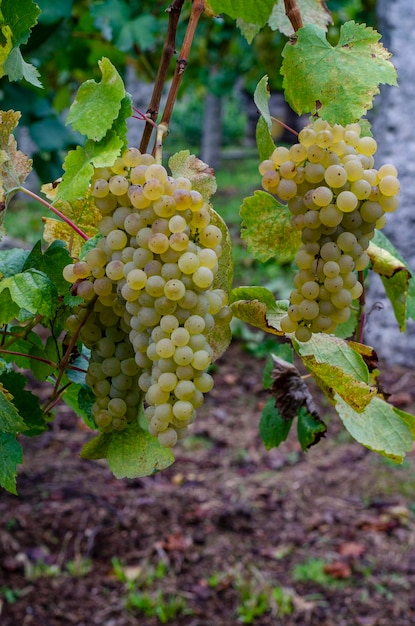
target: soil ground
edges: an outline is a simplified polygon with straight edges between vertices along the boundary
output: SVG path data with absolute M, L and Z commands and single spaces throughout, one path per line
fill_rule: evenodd
M 218 364 L 215 387 L 200 411 L 191 436 L 176 447 L 177 460 L 170 468 L 155 476 L 132 480 L 115 480 L 104 463 L 81 460 L 78 456 L 81 446 L 90 436 L 66 407 L 61 409 L 52 430 L 36 440 L 23 440 L 26 457 L 18 478 L 19 496 L 0 494 L 0 625 L 5 626 L 116 626 L 172 624 L 179 626 L 236 626 L 244 622 L 262 626 L 412 626 L 415 622 L 415 453 L 411 453 L 400 467 L 354 443 L 321 400 L 321 413 L 328 424 L 328 436 L 304 455 L 293 436 L 279 448 L 267 453 L 258 436 L 258 421 L 266 396 L 261 383 L 263 364 L 236 342 Z M 397 405 L 410 412 L 415 408 L 415 374 L 394 367 L 384 374 L 384 385 Z

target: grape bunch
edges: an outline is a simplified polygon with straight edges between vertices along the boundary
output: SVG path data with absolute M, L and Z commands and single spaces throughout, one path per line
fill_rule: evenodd
M 385 226 L 387 213 L 395 211 L 398 205 L 399 182 L 396 168 L 391 164 L 382 165 L 378 170 L 374 168 L 374 155 L 378 146 L 372 137 L 361 135 L 361 127 L 357 122 L 344 127 L 338 124 L 331 125 L 320 118 L 300 131 L 298 136 L 299 142 L 289 147 L 277 147 L 269 158 L 259 165 L 263 188 L 286 202 L 292 216 L 291 221 L 293 228 L 301 232 L 302 244 L 295 257 L 298 271 L 294 279 L 294 289 L 291 293 L 288 313 L 281 321 L 281 329 L 287 333 L 294 333 L 299 341 L 308 341 L 315 332 L 333 333 L 339 324 L 349 319 L 353 300 L 358 299 L 364 290 L 356 272 L 364 270 L 369 264 L 367 249 L 376 229 Z
M 222 230 L 211 222 L 211 212 L 201 194 L 192 188 L 191 180 L 183 177 L 174 178 L 148 154 L 141 154 L 136 148 L 128 148 L 111 168 L 96 169 L 91 184 L 91 191 L 102 217 L 97 226 L 101 236 L 95 248 L 89 249 L 84 260 L 68 264 L 63 275 L 85 302 L 68 320 L 67 327 L 74 332 L 80 327 L 80 339 L 92 350 L 86 380 L 97 396 L 92 411 L 98 427 L 105 432 L 124 428 L 137 414 L 137 408 L 143 394 L 149 431 L 162 445 L 170 447 L 186 433 L 204 399 L 204 394 L 213 387 L 213 379 L 207 371 L 212 362 L 213 352 L 207 337 L 216 325 L 228 325 L 232 317 L 225 290 L 213 287 L 222 250 Z

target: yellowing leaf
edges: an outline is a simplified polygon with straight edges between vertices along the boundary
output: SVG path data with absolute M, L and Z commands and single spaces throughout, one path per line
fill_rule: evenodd
M 287 43 L 284 49 L 282 71 L 284 76 L 283 85 L 287 102 L 298 114 L 318 112 L 319 116 L 331 123 L 347 124 L 359 120 L 373 105 L 373 98 L 379 91 L 379 83 L 396 85 L 396 71 L 389 59 L 390 53 L 379 43 L 380 35 L 373 29 L 351 21 L 341 26 L 339 42 L 334 47 L 327 41 L 324 30 L 311 23 L 298 30 L 298 39 L 295 44 Z
M 317 380 L 331 401 L 336 393 L 356 411 L 361 412 L 371 401 L 376 392 L 376 388 L 369 385 L 370 378 L 368 369 L 362 357 L 345 341 L 334 336 L 321 334 L 314 335 L 307 343 L 294 342 L 294 347 L 306 366 Z
M 13 196 L 18 190 L 31 170 L 32 163 L 24 153 L 17 149 L 16 141 L 13 135 L 11 134 L 17 125 L 20 118 L 20 113 L 12 110 L 6 111 L 0 111 L 0 210 L 1 214 L 0 221 L 0 225 L 3 221 L 8 204 Z
M 261 287 L 240 287 L 232 290 L 232 302 L 231 307 L 234 315 L 239 319 L 247 323 L 268 333 L 283 336 L 284 334 L 280 328 L 280 322 L 282 318 L 286 316 L 288 308 L 288 301 L 275 301 L 273 294 L 268 289 Z
M 189 179 L 192 184 L 192 188 L 200 192 L 203 197 L 206 201 L 215 193 L 217 188 L 216 179 L 214 175 L 214 170 L 208 165 L 187 150 L 183 150 L 173 155 L 169 160 L 169 167 L 174 177 L 184 177 Z
M 0 77 L 4 76 L 4 64 L 11 51 L 13 46 L 12 41 L 12 31 L 8 25 L 2 24 L 0 27 Z
M 71 203 L 58 200 L 54 206 L 77 225 L 84 233 L 90 237 L 96 236 L 97 230 L 97 224 L 101 216 L 100 211 L 96 208 L 93 197 L 87 192 L 86 197 L 75 201 Z M 64 241 L 74 257 L 78 257 L 85 240 L 74 231 L 69 225 L 62 221 L 54 218 L 43 218 L 44 226 L 44 231 L 43 238 L 49 243 L 58 240 Z
M 287 206 L 280 203 L 270 194 L 262 191 L 256 191 L 253 196 L 244 199 L 240 212 L 242 222 L 241 237 L 246 240 L 248 248 L 252 255 L 261 262 L 265 262 L 271 258 L 277 258 L 280 263 L 287 263 L 292 261 L 301 243 L 300 233 L 293 229 L 290 222 L 291 216 Z

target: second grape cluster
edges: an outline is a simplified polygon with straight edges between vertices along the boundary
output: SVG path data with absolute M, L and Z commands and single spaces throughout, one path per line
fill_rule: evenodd
M 287 203 L 293 228 L 301 232 L 302 245 L 294 258 L 299 270 L 294 279 L 295 289 L 291 292 L 288 313 L 281 321 L 282 332 L 293 333 L 299 341 L 308 341 L 315 332 L 333 333 L 338 325 L 350 318 L 352 302 L 361 296 L 364 288 L 357 275 L 369 265 L 367 250 L 376 228 L 381 229 L 386 221 L 385 214 L 395 211 L 398 205 L 399 182 L 396 168 L 391 164 L 382 165 L 378 170 L 374 168 L 374 157 L 377 147 L 376 141 L 370 136 L 361 136 L 361 126 L 357 123 L 345 126 L 331 125 L 320 118 L 300 131 L 297 143 L 290 147 L 277 147 L 269 158 L 259 165 L 263 188 Z

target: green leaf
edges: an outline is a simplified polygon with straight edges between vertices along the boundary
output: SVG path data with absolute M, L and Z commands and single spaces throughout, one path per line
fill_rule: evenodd
M 252 255 L 261 262 L 265 262 L 271 258 L 277 258 L 279 263 L 287 263 L 292 261 L 301 244 L 300 233 L 292 228 L 290 220 L 291 216 L 287 206 L 278 202 L 271 194 L 263 191 L 255 191 L 254 195 L 244 199 L 240 212 L 242 219 L 241 237 L 246 240 L 248 248 Z
M 259 427 L 259 432 L 266 449 L 269 450 L 280 445 L 284 441 L 287 439 L 292 424 L 292 420 L 284 420 L 275 406 L 275 402 L 273 398 L 269 398 L 262 412 Z
M 38 314 L 49 319 L 53 317 L 56 307 L 57 293 L 56 288 L 46 275 L 36 270 L 29 270 L 4 279 L 0 283 L 0 293 L 8 299 L 10 298 L 14 304 L 20 309 L 28 311 L 32 315 Z M 0 323 L 9 323 L 13 317 L 8 317 L 10 311 L 10 306 L 0 312 L 2 312 Z M 11 310 L 13 313 L 14 307 Z
M 373 29 L 351 21 L 343 25 L 340 30 L 340 39 L 334 48 L 327 40 L 324 31 L 317 26 L 309 24 L 297 31 L 298 39 L 296 44 L 287 43 L 283 52 L 282 72 L 284 76 L 283 85 L 287 102 L 298 114 L 318 112 L 319 116 L 331 123 L 347 124 L 359 120 L 373 105 L 373 97 L 379 92 L 379 83 L 396 85 L 396 70 L 389 60 L 390 54 L 379 42 L 380 35 Z
M 130 94 L 126 94 L 124 98 L 121 101 L 121 105 L 119 113 L 117 117 L 114 121 L 110 131 L 109 132 L 113 131 L 116 135 L 122 142 L 122 148 L 126 148 L 128 144 L 128 128 L 127 121 L 131 116 L 133 112 L 132 103 L 132 98 Z M 109 156 L 108 154 L 105 158 L 108 160 Z M 98 166 L 94 161 L 97 168 Z
M 327 30 L 327 24 L 332 22 L 330 13 L 327 9 L 322 0 L 297 0 L 297 4 L 302 18 L 303 24 L 311 23 L 320 26 L 322 29 Z M 272 30 L 278 30 L 290 38 L 294 33 L 292 25 L 286 14 L 285 5 L 284 0 L 278 0 L 275 4 L 271 15 L 268 24 Z
M 69 202 L 73 202 L 80 198 L 84 198 L 88 189 L 95 167 L 103 167 L 112 165 L 119 154 L 123 146 L 123 140 L 114 133 L 111 129 L 101 141 L 97 142 L 90 140 L 87 141 L 84 147 L 79 146 L 74 150 L 69 151 L 64 162 L 63 167 L 65 173 L 59 185 L 56 200 L 61 200 Z
M 111 470 L 117 478 L 132 478 L 151 475 L 170 466 L 174 461 L 174 456 L 170 449 L 164 448 L 159 444 L 157 439 L 139 427 L 138 422 L 132 422 L 127 428 L 121 431 L 102 434 L 88 443 L 82 448 L 81 457 L 91 459 L 107 458 Z
M 91 414 L 91 406 L 96 400 L 94 393 L 86 384 L 71 384 L 65 391 L 62 397 L 63 401 L 79 416 L 83 419 L 86 424 L 90 429 L 95 430 L 96 426 Z
M 252 24 L 248 23 L 243 20 L 238 18 L 236 21 L 236 23 L 242 34 L 245 38 L 250 45 L 256 35 L 257 35 L 261 28 L 258 24 Z
M 327 428 L 323 421 L 315 414 L 310 413 L 304 406 L 299 408 L 298 415 L 297 429 L 298 439 L 302 449 L 305 452 L 313 445 L 317 444 L 320 440 L 326 434 Z
M 31 357 L 39 357 L 37 358 L 31 358 L 30 364 L 30 368 L 34 377 L 39 380 L 46 380 L 48 377 L 56 372 L 57 364 L 60 359 L 57 349 L 56 343 L 53 337 L 48 337 L 44 346 L 40 348 L 33 347 L 30 352 Z M 52 363 L 44 362 L 46 361 L 50 361 Z
M 21 464 L 23 460 L 23 454 L 21 446 L 16 439 L 15 435 L 11 433 L 4 433 L 0 432 L 0 486 L 2 487 L 11 493 L 17 495 L 16 485 L 17 465 Z
M 15 432 L 24 431 L 24 435 L 29 437 L 36 436 L 47 430 L 47 424 L 45 420 L 44 414 L 39 402 L 39 398 L 29 391 L 24 389 L 28 381 L 24 375 L 14 372 L 9 372 L 0 376 L 0 381 L 4 386 L 13 396 L 13 402 L 20 415 L 23 420 L 23 427 L 11 432 Z M 0 430 L 7 432 L 7 429 L 2 427 L 0 422 Z
M 20 415 L 15 403 L 13 393 L 3 386 L 2 382 L 3 376 L 8 376 L 5 374 L 0 377 L 0 431 L 15 434 L 20 432 L 26 430 L 26 426 L 21 416 Z
M 0 76 L 6 74 L 11 82 L 23 78 L 36 87 L 43 87 L 38 79 L 39 75 L 38 70 L 32 65 L 24 61 L 23 57 L 20 50 L 20 45 L 27 43 L 32 28 L 37 22 L 37 18 L 40 12 L 39 7 L 31 0 L 20 0 L 16 2 L 12 0 L 2 0 L 1 4 L 0 21 L 1 39 L 4 39 L 0 54 Z
M 257 0 L 254 2 L 246 2 L 246 0 L 209 0 L 209 3 L 214 12 L 217 14 L 225 13 L 234 19 L 241 19 L 251 24 L 255 24 L 261 26 L 265 25 L 272 11 L 274 0 Z
M 15 248 L 7 250 L 0 250 L 0 278 L 6 278 L 11 276 L 22 271 L 27 258 L 29 254 L 29 251 L 22 248 Z
M 28 42 L 32 27 L 36 25 L 40 10 L 38 5 L 32 0 L 20 0 L 17 2 L 14 0 L 2 0 L 1 5 L 1 11 L 3 15 L 4 21 L 11 29 L 13 33 L 13 46 L 19 46 Z
M 343 339 L 320 333 L 311 338 L 307 343 L 293 342 L 296 351 L 331 401 L 336 393 L 356 411 L 362 412 L 371 401 L 376 392 L 376 388 L 369 386 L 369 371 L 361 355 L 354 350 Z
M 40 74 L 36 68 L 31 64 L 25 61 L 21 53 L 20 48 L 16 47 L 10 53 L 4 64 L 4 72 L 8 77 L 10 81 L 15 81 L 23 79 L 36 87 L 42 88 L 42 84 L 39 79 Z
M 401 332 L 404 332 L 406 328 L 406 321 L 408 317 L 415 317 L 415 283 L 411 269 L 388 239 L 383 233 L 376 231 L 375 236 L 371 242 L 367 251 L 371 261 L 371 266 L 374 271 L 379 274 L 385 289 L 386 294 L 390 301 Z
M 254 93 L 254 102 L 261 114 L 256 127 L 256 141 L 258 149 L 259 157 L 261 161 L 269 158 L 275 148 L 274 142 L 272 138 L 272 121 L 269 109 L 269 103 L 270 95 L 268 83 L 268 77 L 266 74 L 258 83 Z
M 0 347 L 0 354 L 3 360 L 9 363 L 14 363 L 19 367 L 25 369 L 31 369 L 31 364 L 30 355 L 33 349 L 43 350 L 43 344 L 39 336 L 32 331 L 26 334 L 25 337 L 18 337 L 22 332 L 22 326 L 12 326 L 7 329 L 11 336 L 15 335 L 16 337 L 9 349 L 27 356 L 23 356 L 11 355 L 3 352 Z
M 268 333 L 279 335 L 285 335 L 280 329 L 280 322 L 282 318 L 286 316 L 288 308 L 288 301 L 276 301 L 273 295 L 267 288 L 261 287 L 240 287 L 233 290 L 231 296 L 231 307 L 234 315 L 243 321 Z
M 412 424 L 412 432 L 405 419 L 401 416 L 399 411 L 376 395 L 363 412 L 356 413 L 352 407 L 336 394 L 335 396 L 336 408 L 345 427 L 355 439 L 363 445 L 392 459 L 397 462 L 401 462 L 406 453 L 412 449 L 414 437 Z
M 260 161 L 267 160 L 276 147 L 269 129 L 267 124 L 263 116 L 261 115 L 258 120 L 256 128 L 256 142 Z
M 269 105 L 270 93 L 268 83 L 268 77 L 266 74 L 259 82 L 256 87 L 254 94 L 254 100 L 255 104 L 260 112 L 266 123 L 270 134 L 272 130 L 272 123 L 271 116 L 269 110 Z M 267 158 L 268 158 L 271 153 L 269 153 Z
M 98 141 L 103 139 L 117 117 L 121 107 L 121 102 L 125 96 L 125 90 L 123 82 L 117 71 L 110 61 L 104 57 L 98 64 L 102 74 L 102 80 L 98 83 L 92 79 L 85 82 L 79 88 L 75 99 L 69 111 L 66 123 L 72 125 L 73 129 L 77 130 L 89 138 Z
M 67 293 L 68 289 L 68 283 L 63 277 L 62 272 L 65 266 L 73 261 L 64 242 L 58 241 L 53 242 L 43 253 L 41 241 L 37 242 L 28 256 L 23 267 L 23 271 L 33 269 L 35 269 L 45 274 L 52 282 L 55 286 L 59 295 L 63 295 Z

